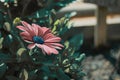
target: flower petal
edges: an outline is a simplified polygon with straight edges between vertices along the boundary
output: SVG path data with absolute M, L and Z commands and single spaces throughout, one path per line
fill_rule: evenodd
M 36 24 L 32 24 L 33 29 L 36 36 L 38 36 L 38 29 L 40 26 Z
M 55 38 L 51 38 L 44 41 L 44 42 L 49 43 L 51 43 L 54 42 L 52 43 L 56 42 L 60 42 L 61 40 L 61 38 L 59 37 L 53 37 Z
M 20 36 L 24 39 L 32 41 L 32 36 L 27 32 L 22 32 L 21 31 Z
M 33 36 L 35 35 L 35 33 L 32 26 L 26 22 L 24 21 L 22 21 L 22 23 L 26 29 L 26 31 L 30 33 L 32 37 Z
M 42 51 L 46 52 L 45 53 L 49 55 L 53 53 L 54 54 L 58 54 L 58 51 L 57 50 L 46 45 L 42 45 L 38 44 L 37 46 L 42 49 Z
M 18 26 L 15 28 L 17 28 L 23 31 L 27 31 L 25 30 L 27 29 L 22 26 Z
M 60 49 L 62 49 L 64 46 L 58 43 L 46 43 L 44 44 L 53 48 Z
M 25 42 L 30 43 L 35 43 L 31 41 L 29 41 L 31 40 L 24 39 Z
M 44 36 L 45 35 L 48 33 L 51 33 L 51 30 L 48 28 L 44 27 L 41 28 Z
M 44 38 L 42 39 L 46 40 L 50 38 L 53 38 L 57 36 L 55 36 L 51 33 L 48 33 L 42 37 Z
M 30 49 L 33 49 L 35 46 L 34 42 L 33 44 L 29 44 L 27 47 Z
M 20 22 L 25 26 L 25 28 L 31 31 L 33 30 L 31 25 L 24 21 Z

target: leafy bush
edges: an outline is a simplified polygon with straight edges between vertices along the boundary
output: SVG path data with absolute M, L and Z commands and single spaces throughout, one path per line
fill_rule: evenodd
M 62 37 L 65 33 L 67 31 L 72 27 L 72 24 L 69 24 L 69 21 L 72 15 L 71 14 L 73 13 L 67 14 L 63 17 L 59 19 L 57 18 L 56 11 L 67 4 L 71 2 L 73 0 L 0 0 L 0 80 L 56 80 L 54 79 L 61 80 L 71 80 L 69 79 L 81 80 L 82 78 L 85 74 L 82 70 L 82 62 L 85 56 L 85 54 L 81 54 L 79 50 L 79 49 L 83 42 L 83 36 L 80 34 L 77 35 L 68 40 L 61 40 L 60 44 L 64 45 L 64 49 L 63 47 L 62 50 L 58 50 L 60 54 L 55 55 L 55 54 L 48 55 L 43 54 L 43 50 L 37 47 L 30 49 L 27 48 L 28 43 L 23 40 L 21 35 L 18 34 L 22 32 L 20 30 L 16 28 L 17 26 L 22 25 L 20 21 L 25 21 L 29 23 L 32 23 L 47 27 L 47 28 L 51 29 L 51 33 L 56 36 Z

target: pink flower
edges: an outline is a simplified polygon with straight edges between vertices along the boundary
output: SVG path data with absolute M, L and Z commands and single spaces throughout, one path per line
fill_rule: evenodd
M 53 53 L 54 54 L 58 54 L 58 51 L 55 49 L 62 49 L 63 45 L 59 44 L 59 43 L 61 40 L 61 38 L 56 36 L 52 34 L 50 29 L 45 27 L 42 27 L 36 24 L 33 24 L 31 25 L 24 21 L 21 22 L 23 26 L 18 26 L 16 27 L 24 32 L 19 33 L 21 34 L 20 35 L 24 41 L 30 43 L 28 46 L 29 49 L 33 49 L 36 45 L 38 48 L 41 48 L 43 53 L 45 54 L 45 53 L 49 55 Z

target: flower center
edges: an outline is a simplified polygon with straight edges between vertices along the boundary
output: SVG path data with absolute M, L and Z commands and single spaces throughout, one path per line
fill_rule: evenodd
M 34 42 L 39 44 L 43 44 L 44 42 L 43 38 L 38 36 L 34 36 L 33 39 Z

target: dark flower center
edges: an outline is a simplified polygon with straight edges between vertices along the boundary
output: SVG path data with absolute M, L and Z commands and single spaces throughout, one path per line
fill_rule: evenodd
M 43 38 L 39 36 L 34 36 L 33 39 L 34 42 L 39 44 L 43 44 L 44 42 Z

